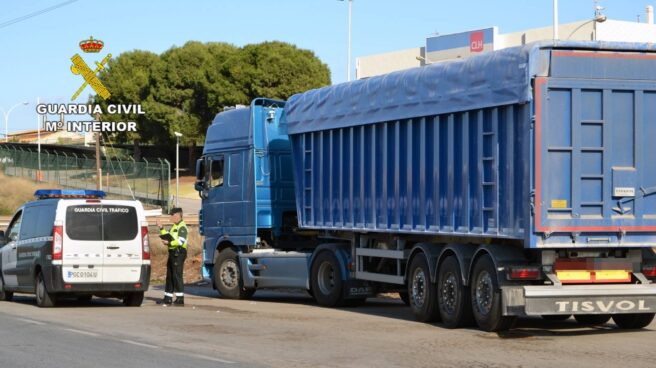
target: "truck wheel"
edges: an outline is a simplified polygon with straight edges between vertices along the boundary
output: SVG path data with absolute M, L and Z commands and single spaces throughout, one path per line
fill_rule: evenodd
M 313 262 L 311 270 L 311 288 L 315 299 L 319 305 L 326 307 L 335 307 L 344 305 L 343 292 L 342 288 L 343 282 L 340 269 L 339 261 L 333 252 L 329 251 L 323 251 L 318 254 Z
M 406 291 L 404 292 L 400 292 L 398 293 L 400 298 L 405 305 L 408 306 L 410 305 L 410 301 L 408 292 Z
M 471 289 L 471 295 L 473 314 L 476 321 L 480 329 L 490 332 L 495 331 L 502 331 L 510 329 L 513 325 L 516 319 L 514 316 L 502 316 L 502 300 L 496 270 L 493 262 L 489 255 L 483 255 L 476 263 L 473 270 Z
M 655 316 L 655 313 L 643 313 L 641 314 L 617 314 L 612 316 L 613 320 L 618 327 L 622 329 L 640 329 L 646 327 L 651 324 Z
M 41 308 L 48 308 L 56 306 L 56 298 L 53 294 L 49 293 L 46 287 L 43 275 L 42 273 L 39 273 L 36 278 L 36 298 L 37 306 Z
M 541 316 L 544 320 L 549 321 L 564 321 L 570 318 L 572 316 L 570 315 L 543 315 Z
M 583 325 L 587 325 L 591 326 L 596 325 L 601 325 L 606 323 L 610 320 L 611 316 L 609 315 L 574 315 L 575 320 L 580 324 Z
M 430 281 L 430 271 L 426 260 L 423 255 L 419 255 L 413 258 L 409 269 L 408 292 L 411 309 L 417 321 L 424 322 L 435 322 L 440 320 L 440 316 L 437 298 L 437 288 L 435 284 Z
M 11 301 L 13 298 L 13 292 L 7 291 L 4 290 L 4 282 L 1 275 L 0 276 L 0 301 Z
M 221 296 L 230 299 L 249 299 L 254 293 L 256 289 L 247 289 L 243 287 L 243 282 L 241 275 L 237 253 L 231 249 L 224 249 L 219 255 L 214 265 L 214 282 Z
M 139 307 L 142 305 L 144 297 L 144 292 L 134 292 L 132 293 L 128 293 L 124 296 L 123 300 L 123 304 L 126 306 L 131 307 Z
M 458 262 L 455 256 L 448 256 L 439 267 L 438 274 L 437 295 L 440 317 L 445 327 L 450 328 L 456 328 L 470 324 L 473 322 L 470 294 L 469 288 L 465 287 Z

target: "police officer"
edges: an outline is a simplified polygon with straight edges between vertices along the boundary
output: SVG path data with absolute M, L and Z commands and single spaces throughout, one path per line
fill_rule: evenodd
M 168 247 L 168 251 L 167 271 L 164 298 L 158 302 L 158 304 L 180 306 L 184 306 L 184 286 L 183 273 L 184 265 L 187 255 L 188 229 L 182 218 L 183 214 L 182 208 L 173 208 L 170 213 L 172 226 L 169 231 L 165 230 L 157 219 L 157 225 L 160 230 L 160 235 L 170 234 L 173 239 L 169 242 L 165 240 L 161 241 Z M 173 296 L 175 293 L 176 299 L 173 303 Z

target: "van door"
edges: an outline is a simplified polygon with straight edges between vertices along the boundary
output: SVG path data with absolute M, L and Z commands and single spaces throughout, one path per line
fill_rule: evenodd
M 103 204 L 102 221 L 103 240 L 104 248 L 103 273 L 103 283 L 131 283 L 138 282 L 141 277 L 142 255 L 142 247 L 140 233 L 140 225 L 137 208 L 132 205 L 116 203 L 118 204 Z
M 10 287 L 19 287 L 17 277 L 17 244 L 19 240 L 19 235 L 22 222 L 22 208 L 14 216 L 7 229 L 6 234 L 7 244 L 0 250 L 2 253 L 2 273 L 4 284 Z
M 63 237 L 62 276 L 65 283 L 100 283 L 103 279 L 103 269 L 104 247 L 102 240 L 102 207 L 96 204 L 87 204 L 81 201 L 59 201 L 67 204 L 63 218 Z M 58 218 L 54 225 L 61 225 L 61 219 Z

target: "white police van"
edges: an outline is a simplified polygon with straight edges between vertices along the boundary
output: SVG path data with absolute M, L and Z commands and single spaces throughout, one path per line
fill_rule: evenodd
M 94 296 L 121 298 L 126 306 L 140 306 L 149 284 L 150 272 L 150 251 L 148 239 L 148 224 L 140 201 L 122 200 L 104 200 L 105 193 L 101 191 L 79 190 L 39 190 L 35 192 L 37 200 L 25 204 L 17 210 L 5 232 L 0 232 L 0 300 L 11 300 L 14 292 L 36 294 L 37 306 L 42 307 L 53 307 L 60 298 L 76 298 L 87 301 Z

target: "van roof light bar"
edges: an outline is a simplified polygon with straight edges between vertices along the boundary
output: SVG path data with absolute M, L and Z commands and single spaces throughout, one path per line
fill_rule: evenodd
M 107 195 L 104 191 L 98 190 L 72 190 L 50 189 L 42 189 L 35 191 L 34 196 L 38 199 L 48 199 L 52 198 L 69 199 L 77 198 L 78 199 L 96 199 L 103 198 Z

